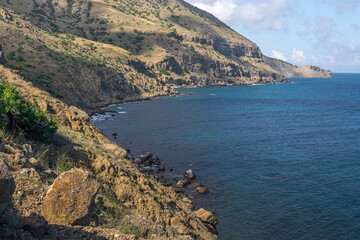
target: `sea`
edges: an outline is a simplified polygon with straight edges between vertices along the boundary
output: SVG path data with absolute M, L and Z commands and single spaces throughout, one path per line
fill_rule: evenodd
M 215 212 L 219 222 L 217 229 L 219 233 L 219 239 L 228 240 L 349 240 L 360 239 L 360 74 L 334 73 L 332 79 L 289 79 L 292 83 L 244 86 L 216 87 L 179 88 L 180 95 L 157 98 L 149 101 L 142 101 L 109 106 L 104 109 L 117 112 L 93 117 L 93 124 L 112 140 L 128 150 L 136 157 L 148 151 L 158 155 L 166 167 L 184 171 L 191 168 L 197 177 L 196 181 L 204 184 L 210 189 L 210 193 L 192 197 L 196 205 Z M 116 139 L 112 136 L 113 132 L 118 134 Z

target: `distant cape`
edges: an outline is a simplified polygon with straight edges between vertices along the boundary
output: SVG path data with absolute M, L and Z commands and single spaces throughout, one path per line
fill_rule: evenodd
M 266 63 L 271 67 L 287 78 L 331 78 L 332 74 L 330 70 L 326 70 L 319 67 L 310 65 L 306 66 L 297 66 L 281 60 L 269 57 L 263 55 L 263 59 L 265 63 Z

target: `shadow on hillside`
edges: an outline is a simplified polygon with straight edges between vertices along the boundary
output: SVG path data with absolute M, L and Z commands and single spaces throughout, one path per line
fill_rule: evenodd
M 49 224 L 44 217 L 34 213 L 31 213 L 30 216 L 26 217 L 21 216 L 16 213 L 16 209 L 11 205 L 4 213 L 2 218 L 0 218 L 0 239 L 4 240 L 23 239 L 85 239 L 104 240 L 108 238 L 97 236 L 96 234 L 85 231 L 77 227 L 68 226 L 64 225 L 59 225 Z

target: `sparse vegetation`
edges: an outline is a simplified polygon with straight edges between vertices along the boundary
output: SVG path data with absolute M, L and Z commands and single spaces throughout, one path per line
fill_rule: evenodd
M 171 74 L 165 69 L 160 69 L 161 74 L 169 76 Z

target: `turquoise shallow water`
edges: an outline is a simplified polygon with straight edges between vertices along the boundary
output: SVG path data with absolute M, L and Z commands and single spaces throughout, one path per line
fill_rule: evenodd
M 216 211 L 220 222 L 218 226 L 219 239 L 244 239 L 249 240 L 274 239 L 301 239 L 306 240 L 331 239 L 360 239 L 360 74 L 334 74 L 334 79 L 291 79 L 293 84 L 274 84 L 270 85 L 179 89 L 184 95 L 160 98 L 149 101 L 121 104 L 107 108 L 118 112 L 114 117 L 94 122 L 95 126 L 101 129 L 109 138 L 114 131 L 119 134 L 117 141 L 120 145 L 132 150 L 133 154 L 139 154 L 148 151 L 158 154 L 166 166 L 186 171 L 191 165 L 199 180 L 210 188 L 211 193 L 195 200 L 206 208 Z

